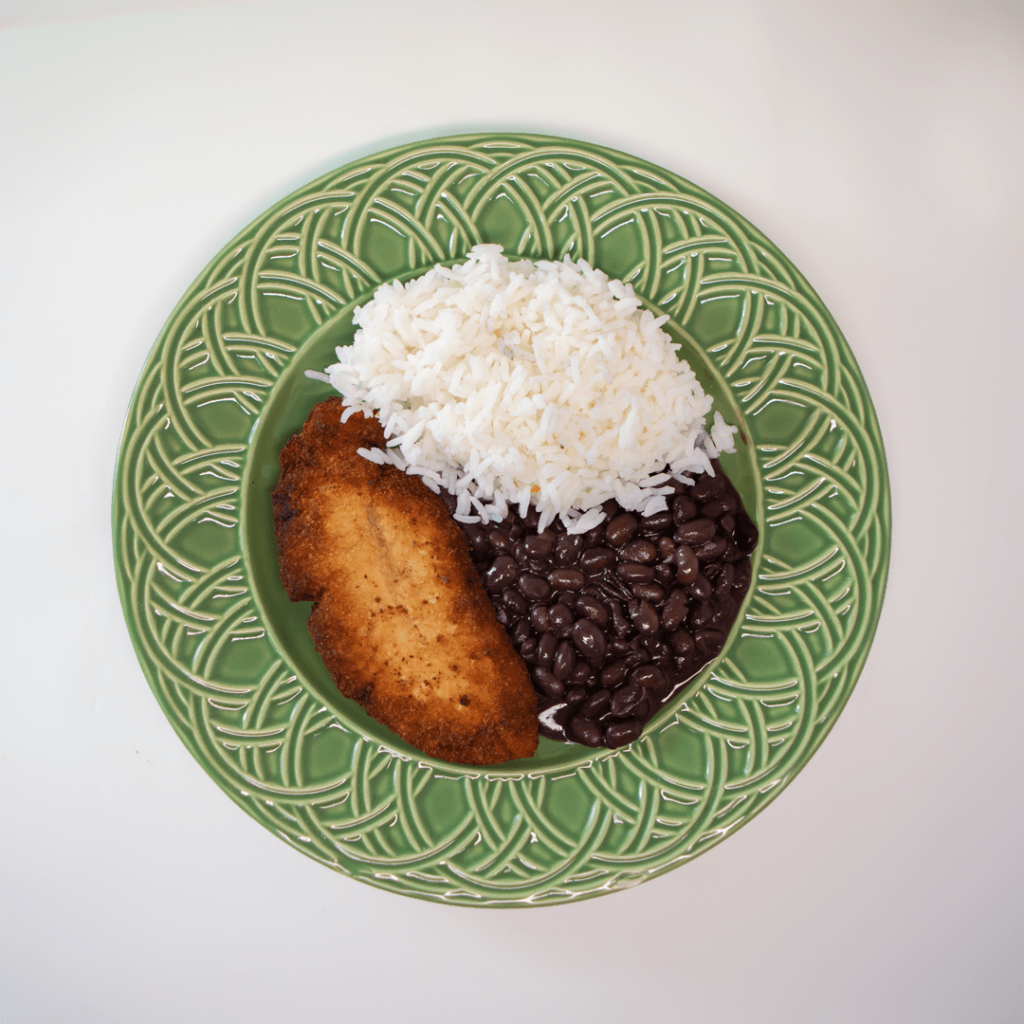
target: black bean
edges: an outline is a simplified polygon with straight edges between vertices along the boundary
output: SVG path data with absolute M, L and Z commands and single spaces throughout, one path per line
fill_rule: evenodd
M 455 515 L 458 505 L 458 498 L 454 495 L 446 491 L 442 490 L 440 494 L 441 499 L 450 515 Z
M 628 718 L 622 721 L 610 724 L 604 732 L 604 742 L 607 747 L 614 749 L 625 745 L 637 739 L 642 732 L 643 722 L 636 718 Z
M 639 523 L 636 517 L 628 513 L 624 513 L 611 520 L 604 529 L 604 536 L 607 543 L 617 547 L 624 544 L 633 537 L 639 527 Z
M 683 582 L 693 582 L 699 572 L 699 561 L 696 555 L 690 547 L 684 544 L 679 546 L 672 555 L 672 560 L 676 566 L 677 577 Z
M 583 594 L 578 598 L 576 610 L 578 614 L 591 620 L 600 628 L 607 627 L 609 620 L 609 613 L 606 606 L 594 596 Z
M 674 566 L 670 563 L 663 563 L 654 567 L 655 581 L 666 587 L 670 586 L 677 578 L 677 574 Z
M 714 609 L 709 601 L 703 601 L 692 611 L 688 619 L 688 624 L 692 630 L 698 630 L 710 623 L 714 613 Z
M 629 682 L 634 682 L 658 696 L 667 692 L 669 688 L 669 681 L 663 670 L 655 665 L 645 664 L 633 669 L 629 676 Z
M 693 551 L 701 562 L 714 561 L 721 558 L 725 552 L 728 542 L 724 537 L 716 537 L 711 540 L 697 546 Z
M 544 696 L 556 701 L 561 699 L 565 692 L 565 687 L 562 681 L 549 671 L 541 667 L 533 668 L 532 676 L 534 683 Z
M 693 653 L 695 648 L 695 642 L 693 636 L 684 629 L 678 629 L 669 635 L 667 639 L 668 644 L 677 657 L 689 658 Z
M 590 681 L 594 678 L 593 670 L 587 662 L 578 660 L 576 664 L 570 673 L 569 679 L 578 683 L 588 685 Z
M 665 597 L 665 588 L 656 582 L 635 584 L 631 588 L 636 597 L 656 605 L 660 603 Z
M 524 539 L 523 543 L 530 556 L 536 558 L 543 558 L 548 556 L 555 547 L 556 537 L 553 531 L 546 529 L 543 534 L 536 534 L 528 536 Z
M 584 551 L 580 557 L 579 563 L 582 569 L 587 572 L 597 572 L 614 565 L 617 560 L 615 552 L 608 548 L 591 548 Z
M 624 562 L 616 566 L 616 573 L 619 578 L 629 583 L 646 583 L 653 582 L 654 578 L 654 570 L 651 566 L 633 562 Z
M 630 668 L 650 662 L 650 656 L 646 649 L 631 649 L 624 659 Z
M 625 679 L 628 672 L 629 667 L 624 660 L 618 660 L 608 664 L 601 670 L 600 677 L 601 684 L 609 688 L 614 688 Z
M 557 603 L 550 608 L 548 614 L 549 628 L 555 635 L 561 639 L 568 637 L 574 620 L 573 612 L 562 603 Z
M 649 602 L 644 600 L 639 600 L 631 603 L 629 610 L 631 620 L 642 635 L 653 635 L 659 631 L 660 624 L 657 612 Z
M 586 583 L 586 578 L 581 571 L 568 568 L 557 568 L 548 573 L 548 580 L 553 588 L 561 590 L 580 590 Z
M 672 506 L 672 512 L 674 523 L 679 525 L 695 517 L 697 513 L 697 507 L 695 503 L 686 496 L 680 495 L 674 499 Z
M 621 638 L 632 632 L 632 629 L 629 620 L 626 616 L 622 604 L 618 601 L 610 598 L 607 603 L 611 612 L 612 620 L 612 630 L 616 637 Z
M 606 650 L 606 639 L 603 633 L 594 622 L 587 618 L 581 618 L 572 625 L 571 634 L 572 640 L 580 654 L 587 658 L 596 661 L 604 658 Z
M 547 607 L 543 605 L 534 605 L 530 610 L 529 615 L 530 621 L 534 628 L 539 633 L 543 633 L 549 628 L 549 613 Z
M 728 539 L 726 551 L 722 557 L 723 561 L 733 564 L 741 563 L 748 558 L 740 552 L 734 540 Z
M 723 649 L 727 635 L 719 629 L 709 628 L 695 632 L 694 638 L 697 649 L 707 656 L 715 656 Z
M 577 562 L 584 547 L 584 540 L 578 535 L 571 535 L 563 533 L 559 535 L 555 546 L 554 561 L 559 566 L 568 566 L 573 565 Z
M 587 692 L 585 688 L 577 684 L 566 689 L 564 696 L 564 700 L 569 706 L 574 708 L 587 698 Z
M 701 502 L 721 493 L 725 488 L 724 476 L 718 475 L 701 474 L 697 479 L 691 493 L 696 502 Z
M 519 571 L 518 566 L 514 559 L 506 555 L 500 555 L 483 576 L 483 582 L 486 589 L 492 592 L 499 592 L 516 580 Z
M 731 594 L 715 604 L 716 609 L 710 625 L 720 628 L 728 629 L 735 617 L 738 602 Z
M 606 599 L 611 600 L 628 601 L 632 596 L 626 584 L 616 575 L 609 573 L 605 573 L 601 578 L 599 583 Z
M 640 528 L 642 533 L 649 537 L 652 537 L 663 532 L 673 525 L 673 517 L 671 511 L 661 511 L 642 518 Z
M 576 715 L 570 720 L 568 733 L 571 737 L 582 744 L 593 747 L 600 745 L 603 737 L 603 731 L 598 723 L 588 718 Z
M 713 498 L 700 506 L 700 513 L 702 517 L 709 518 L 715 520 L 719 519 L 727 510 L 725 505 L 721 498 Z
M 745 512 L 737 512 L 736 517 L 736 532 L 735 539 L 738 549 L 745 555 L 752 553 L 757 544 L 758 534 L 757 528 Z
M 757 545 L 758 532 L 731 485 L 722 474 L 698 477 L 695 486 L 671 479 L 670 509 L 647 517 L 625 511 L 611 498 L 601 506 L 607 521 L 582 535 L 568 535 L 560 520 L 538 535 L 539 512 L 531 505 L 523 518 L 512 512 L 501 524 L 467 524 L 464 528 L 476 569 L 489 589 L 496 617 L 507 629 L 514 647 L 534 672 L 540 711 L 553 710 L 539 727 L 544 736 L 572 740 L 577 728 L 593 742 L 614 748 L 638 737 L 644 724 L 675 688 L 721 651 L 751 577 L 749 554 Z M 446 508 L 455 509 L 455 497 L 445 494 Z
M 514 543 L 509 533 L 499 528 L 495 527 L 490 531 L 490 541 L 491 545 L 495 550 L 502 551 L 510 551 Z
M 489 537 L 487 531 L 477 524 L 465 524 L 463 528 L 472 549 L 475 555 L 485 555 L 490 551 L 491 547 Z
M 531 573 L 521 573 L 517 581 L 517 586 L 521 593 L 530 601 L 541 601 L 546 599 L 551 591 L 551 587 L 547 579 Z
M 671 653 L 664 643 L 664 638 L 658 635 L 643 637 L 643 643 L 651 657 L 651 659 L 660 662 L 667 662 L 671 660 Z
M 591 693 L 588 697 L 579 707 L 579 715 L 597 720 L 608 708 L 611 701 L 611 692 L 604 687 Z
M 675 656 L 674 662 L 677 675 L 684 680 L 692 678 L 696 672 L 707 660 L 696 654 L 692 656 Z
M 545 632 L 540 637 L 537 650 L 537 664 L 545 668 L 550 669 L 552 665 L 555 652 L 558 646 L 558 639 L 552 632 Z
M 562 640 L 557 647 L 553 660 L 552 671 L 556 678 L 563 680 L 567 678 L 576 664 L 576 654 L 572 643 L 567 640 Z
M 651 541 L 644 538 L 640 538 L 629 542 L 621 547 L 621 556 L 625 562 L 648 564 L 653 563 L 657 558 L 658 552 L 656 547 Z
M 688 597 L 682 589 L 676 588 L 669 595 L 660 613 L 661 624 L 664 630 L 671 632 L 684 622 L 688 611 Z
M 673 538 L 678 544 L 694 545 L 706 542 L 714 538 L 716 530 L 714 522 L 709 519 L 696 519 L 687 522 L 678 527 L 673 534 Z
M 722 600 L 728 597 L 732 589 L 735 577 L 735 569 L 733 565 L 728 564 L 724 564 L 714 583 L 714 593 L 716 598 Z
M 522 618 L 527 615 L 529 608 L 528 602 L 517 589 L 507 588 L 501 592 L 501 600 L 509 610 L 512 613 L 518 618 Z
M 642 685 L 635 681 L 627 683 L 616 690 L 612 697 L 610 706 L 611 714 L 615 717 L 625 717 L 633 714 L 644 699 L 645 691 Z

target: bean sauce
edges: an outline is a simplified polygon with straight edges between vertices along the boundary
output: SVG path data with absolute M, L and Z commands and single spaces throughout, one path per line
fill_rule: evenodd
M 538 513 L 531 508 L 524 519 L 512 512 L 502 523 L 463 525 L 476 568 L 513 645 L 529 667 L 537 695 L 543 736 L 591 746 L 619 747 L 638 739 L 646 722 L 678 688 L 721 652 L 751 578 L 750 556 L 759 540 L 757 528 L 743 509 L 740 497 L 715 463 L 716 476 L 699 476 L 693 486 L 674 482 L 668 510 L 645 518 L 609 500 L 604 507 L 606 521 L 583 535 L 568 535 L 558 519 L 538 535 Z

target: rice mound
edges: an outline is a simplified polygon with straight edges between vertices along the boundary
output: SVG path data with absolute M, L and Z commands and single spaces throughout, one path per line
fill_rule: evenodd
M 601 504 L 611 498 L 646 516 L 666 508 L 670 477 L 712 471 L 710 459 L 734 449 L 733 432 L 716 411 L 710 436 L 703 426 L 713 404 L 661 325 L 666 321 L 643 309 L 631 286 L 612 279 L 582 261 L 508 261 L 499 245 L 477 245 L 464 263 L 448 268 L 437 266 L 417 280 L 380 285 L 370 302 L 354 311 L 355 343 L 336 349 L 338 362 L 326 369 L 327 379 L 344 396 L 345 418 L 359 411 L 380 417 L 389 449 L 360 450 L 365 457 L 420 475 L 431 490 L 447 489 L 459 498 L 455 518 L 461 521 L 501 520 L 514 505 L 523 515 L 532 502 L 540 514 L 540 531 L 558 515 L 571 533 L 585 532 L 604 520 Z

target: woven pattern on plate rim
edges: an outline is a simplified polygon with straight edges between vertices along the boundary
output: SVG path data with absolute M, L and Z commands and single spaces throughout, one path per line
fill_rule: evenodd
M 146 677 L 175 730 L 206 771 L 249 814 L 307 855 L 370 884 L 408 895 L 466 905 L 528 906 L 570 901 L 634 885 L 703 853 L 765 807 L 809 760 L 848 698 L 862 667 L 878 620 L 888 563 L 889 497 L 882 443 L 866 387 L 845 341 L 815 293 L 775 247 L 733 211 L 684 179 L 633 157 L 584 143 L 525 135 L 472 135 L 410 144 L 351 163 L 288 196 L 238 235 L 191 286 L 158 338 L 133 397 L 122 440 L 114 496 L 114 554 L 126 620 Z M 240 542 L 241 480 L 254 423 L 281 372 L 311 334 L 337 311 L 392 276 L 458 257 L 483 240 L 533 258 L 581 257 L 627 281 L 704 351 L 734 393 L 754 446 L 763 499 L 755 513 L 763 534 L 754 588 L 744 620 L 703 686 L 664 723 L 621 751 L 593 753 L 566 772 L 472 772 L 406 756 L 366 739 L 322 705 L 272 644 L 253 598 Z

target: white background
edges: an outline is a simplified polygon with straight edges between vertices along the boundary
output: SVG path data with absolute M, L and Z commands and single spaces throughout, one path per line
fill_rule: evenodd
M 1022 375 L 1024 11 L 1020 4 L 609 2 L 70 3 L 0 1 L 0 412 L 3 442 L 0 737 L 0 1023 L 288 1020 L 685 1022 L 1022 1022 L 1022 1007 L 1021 498 L 1018 397 Z M 115 590 L 109 525 L 112 472 L 123 417 L 148 350 L 177 299 L 220 246 L 278 198 L 347 159 L 416 137 L 487 127 L 529 129 L 592 140 L 650 158 L 709 189 L 761 227 L 810 279 L 846 333 L 876 403 L 890 464 L 894 517 L 890 584 L 875 644 L 846 712 L 809 766 L 766 812 L 706 856 L 646 886 L 578 905 L 517 912 L 449 909 L 369 889 L 300 856 L 233 805 L 190 757 L 157 707 L 132 652 Z

